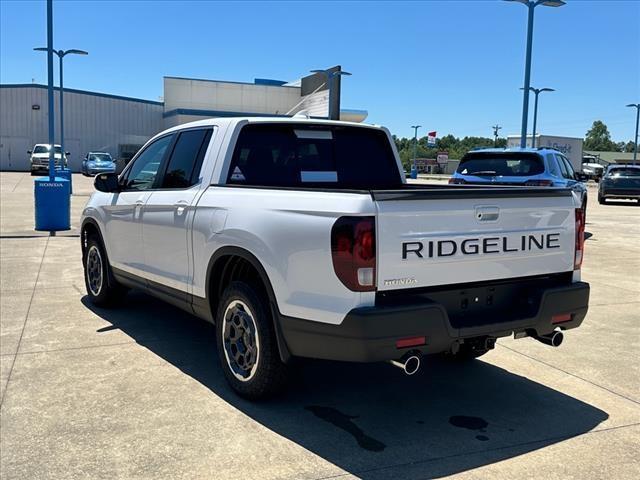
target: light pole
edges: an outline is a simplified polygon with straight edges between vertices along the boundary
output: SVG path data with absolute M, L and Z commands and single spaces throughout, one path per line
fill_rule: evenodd
M 337 112 L 335 111 L 334 100 L 334 77 L 343 75 L 347 76 L 351 76 L 352 74 L 348 72 L 340 70 L 332 71 L 328 69 L 316 69 L 311 71 L 311 73 L 319 73 L 325 75 L 327 79 L 327 83 L 329 94 L 328 119 L 333 120 L 339 120 L 339 111 Z
M 502 127 L 497 124 L 492 127 L 494 131 L 494 147 L 497 147 L 497 142 L 499 133 L 498 133 L 501 128 L 502 130 Z
M 537 121 L 538 101 L 538 97 L 541 92 L 552 92 L 556 90 L 549 88 L 545 88 L 537 89 L 539 88 L 530 87 L 530 91 L 535 94 L 534 109 L 533 129 L 532 136 L 532 148 L 536 147 L 535 146 L 535 140 Z M 526 132 L 525 134 L 525 141 L 526 139 Z
M 523 3 L 528 9 L 528 16 L 527 39 L 525 67 L 524 87 L 522 120 L 521 135 L 521 140 L 520 144 L 521 148 L 526 148 L 526 143 L 528 113 L 530 81 L 531 66 L 532 46 L 533 35 L 534 9 L 539 5 L 554 7 L 559 7 L 564 5 L 566 1 L 560 0 L 505 0 L 507 1 Z
M 66 158 L 66 154 L 64 142 L 64 124 L 63 91 L 63 57 L 69 54 L 88 55 L 88 52 L 76 49 L 72 49 L 68 50 L 53 50 L 53 53 L 59 57 L 59 77 L 60 99 L 60 135 L 61 157 L 61 164 L 64 168 L 67 166 L 64 161 Z M 36 51 L 48 51 L 48 48 L 44 47 L 33 48 Z
M 415 125 L 410 127 L 414 129 L 414 138 L 413 153 L 413 157 L 411 173 L 411 178 L 417 178 L 417 166 L 416 162 L 417 152 L 417 145 L 418 141 L 417 136 L 418 129 L 422 127 L 419 125 Z
M 637 160 L 638 146 L 638 132 L 640 120 L 640 103 L 636 103 L 638 104 L 629 104 L 625 106 L 630 107 L 635 107 L 637 111 L 636 116 L 636 124 L 634 141 L 635 143 L 633 159 L 633 165 L 635 165 Z

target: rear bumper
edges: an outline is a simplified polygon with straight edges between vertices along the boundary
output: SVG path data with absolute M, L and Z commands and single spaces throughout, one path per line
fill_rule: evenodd
M 607 188 L 602 190 L 601 195 L 605 198 L 640 198 L 640 189 L 622 188 Z
M 101 173 L 114 173 L 116 172 L 115 168 L 93 167 L 87 167 L 86 169 L 85 167 L 85 172 L 89 175 L 97 175 Z
M 369 362 L 397 359 L 409 350 L 417 350 L 424 354 L 433 354 L 448 351 L 453 343 L 479 337 L 502 337 L 521 332 L 540 335 L 548 334 L 558 327 L 567 330 L 580 326 L 587 313 L 590 287 L 588 283 L 578 282 L 569 285 L 547 289 L 543 292 L 537 312 L 532 316 L 507 322 L 489 323 L 467 328 L 453 328 L 444 305 L 435 302 L 398 306 L 356 308 L 349 312 L 341 324 L 335 325 L 281 316 L 280 321 L 281 333 L 291 354 L 295 356 L 342 361 Z M 426 346 L 396 349 L 396 341 L 404 338 L 426 336 Z M 556 325 L 552 323 L 552 315 L 571 314 L 571 320 Z

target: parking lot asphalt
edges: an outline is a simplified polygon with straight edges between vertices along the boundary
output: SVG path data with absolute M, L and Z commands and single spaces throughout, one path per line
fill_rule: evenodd
M 301 361 L 289 393 L 268 402 L 252 403 L 238 398 L 228 389 L 217 363 L 213 329 L 205 323 L 141 293 L 131 292 L 121 308 L 109 311 L 91 306 L 85 296 L 78 232 L 79 215 L 92 190 L 92 180 L 75 175 L 71 230 L 53 237 L 33 231 L 33 182 L 27 173 L 0 173 L 0 475 L 1 479 L 78 478 L 344 479 L 455 478 L 640 478 L 640 408 L 640 208 L 633 203 L 597 204 L 595 190 L 590 188 L 583 279 L 592 285 L 590 311 L 581 328 L 568 332 L 561 347 L 554 349 L 530 339 L 499 341 L 495 350 L 468 365 L 454 365 L 427 357 L 419 374 L 408 378 L 387 364 L 362 365 Z

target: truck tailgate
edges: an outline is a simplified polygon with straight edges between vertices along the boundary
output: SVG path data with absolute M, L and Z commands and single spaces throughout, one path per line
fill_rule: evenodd
M 390 290 L 456 284 L 573 271 L 575 240 L 575 207 L 572 193 L 569 189 L 505 187 L 440 187 L 371 192 L 377 208 L 377 290 Z

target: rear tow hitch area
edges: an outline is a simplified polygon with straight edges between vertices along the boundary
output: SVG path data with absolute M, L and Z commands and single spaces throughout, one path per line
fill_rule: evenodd
M 495 349 L 496 337 L 477 337 L 473 338 L 465 339 L 463 345 L 471 350 L 484 352 Z M 451 347 L 451 353 L 455 355 L 460 349 L 461 342 L 454 342 Z

